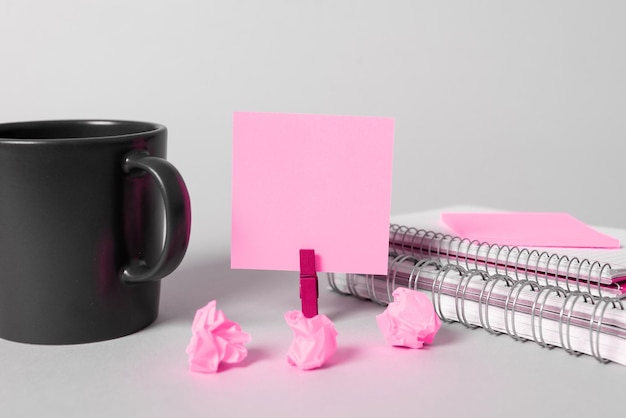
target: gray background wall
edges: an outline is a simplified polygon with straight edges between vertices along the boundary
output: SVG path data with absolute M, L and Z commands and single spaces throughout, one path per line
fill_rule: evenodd
M 433 208 L 450 204 L 478 204 L 513 210 L 568 211 L 588 223 L 626 227 L 624 184 L 626 73 L 626 3 L 618 1 L 325 1 L 90 1 L 3 1 L 0 7 L 0 122 L 34 119 L 71 118 L 123 118 L 161 122 L 170 128 L 169 156 L 185 177 L 192 197 L 194 222 L 190 252 L 217 251 L 229 237 L 231 116 L 235 110 L 389 116 L 397 118 L 392 213 Z

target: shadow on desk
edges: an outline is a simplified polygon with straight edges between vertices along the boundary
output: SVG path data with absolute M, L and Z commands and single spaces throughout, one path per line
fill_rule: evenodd
M 253 295 L 257 295 L 258 304 L 266 303 L 260 298 L 267 298 L 270 294 L 273 302 L 280 303 L 288 298 L 292 301 L 297 297 L 298 288 L 297 273 L 277 271 L 241 270 L 230 269 L 230 259 L 226 257 L 222 259 L 211 259 L 206 262 L 196 261 L 183 265 L 172 274 L 162 280 L 161 299 L 158 323 L 180 320 L 190 321 L 196 310 L 206 305 L 210 300 L 217 300 L 218 308 L 228 304 L 236 299 L 248 298 L 253 305 L 255 301 Z
M 217 300 L 218 307 L 223 309 L 239 321 L 248 321 L 264 318 L 272 322 L 286 311 L 299 308 L 299 281 L 297 272 L 250 270 L 234 270 L 230 268 L 230 258 L 213 258 L 205 262 L 196 261 L 183 265 L 174 273 L 163 280 L 162 284 L 160 312 L 156 324 L 175 322 L 184 322 L 190 325 L 196 311 L 212 300 Z M 326 314 L 334 321 L 341 321 L 353 316 L 371 315 L 372 326 L 375 327 L 375 316 L 385 308 L 370 301 L 336 293 L 328 290 L 326 275 L 321 273 L 317 275 L 320 283 L 320 312 Z M 458 331 L 463 328 L 460 324 L 444 324 L 437 336 L 437 345 L 446 345 L 454 342 L 459 336 Z M 354 354 L 347 349 L 339 355 L 349 357 Z

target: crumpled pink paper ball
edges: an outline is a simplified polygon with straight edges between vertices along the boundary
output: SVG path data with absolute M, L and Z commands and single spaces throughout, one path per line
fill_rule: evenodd
M 216 308 L 216 301 L 214 300 L 196 312 L 192 325 L 192 336 L 189 344 L 186 349 L 189 359 L 190 370 L 194 372 L 213 373 L 217 371 L 220 363 L 236 363 L 242 361 L 247 355 L 247 350 L 243 345 L 251 340 L 250 335 L 242 331 L 240 326 L 235 322 L 228 320 L 222 311 Z
M 435 335 L 441 326 L 441 322 L 435 312 L 433 304 L 426 294 L 406 288 L 398 288 L 392 293 L 394 301 L 390 303 L 382 314 L 377 315 L 376 319 L 379 327 L 388 343 L 392 345 L 413 348 L 422 348 L 424 343 L 432 344 Z
M 289 363 L 303 370 L 309 370 L 321 367 L 335 352 L 337 347 L 336 340 L 337 332 L 331 320 L 325 315 L 319 314 L 311 318 L 306 318 L 301 311 L 294 310 L 285 313 L 284 317 L 287 323 L 294 332 L 294 338 L 288 350 L 287 357 Z

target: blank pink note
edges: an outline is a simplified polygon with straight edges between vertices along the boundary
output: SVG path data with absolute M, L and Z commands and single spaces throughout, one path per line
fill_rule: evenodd
M 392 169 L 392 157 L 394 122 L 391 118 L 238 112 L 234 114 L 233 139 L 232 217 L 231 268 L 299 271 L 299 249 L 314 249 L 316 256 L 317 270 L 321 272 L 342 272 L 386 274 L 387 268 Z
M 453 232 L 461 237 L 486 243 L 514 246 L 539 247 L 568 247 L 591 248 L 620 248 L 619 240 L 599 232 L 567 213 L 515 212 L 495 213 L 442 213 L 442 221 L 451 228 Z

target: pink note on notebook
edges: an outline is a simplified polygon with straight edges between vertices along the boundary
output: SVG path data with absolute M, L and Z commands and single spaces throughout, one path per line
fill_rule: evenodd
M 619 240 L 599 232 L 567 213 L 517 212 L 494 212 L 492 213 L 442 213 L 441 219 L 455 234 L 468 239 L 493 244 L 529 247 L 567 247 L 590 248 L 620 248 Z
M 394 120 L 389 118 L 269 113 L 236 112 L 234 116 L 233 141 L 231 268 L 298 271 L 300 267 L 299 249 L 311 249 L 315 251 L 317 272 L 342 272 L 386 274 L 388 259 L 388 234 L 390 211 Z

